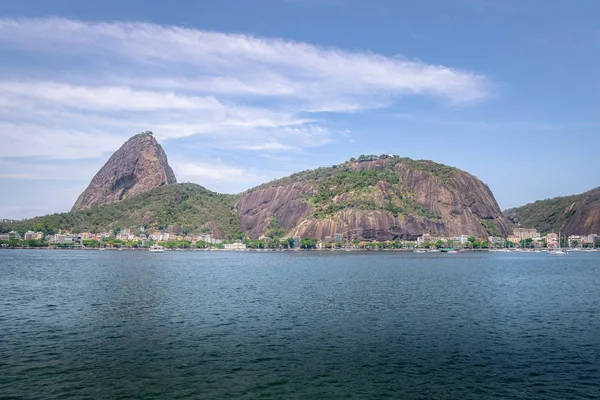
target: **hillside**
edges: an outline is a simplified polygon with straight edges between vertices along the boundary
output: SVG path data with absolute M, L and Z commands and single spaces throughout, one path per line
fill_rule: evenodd
M 413 239 L 427 232 L 435 236 L 451 236 L 466 234 L 482 237 L 490 235 L 506 236 L 510 230 L 489 188 L 475 177 L 461 170 L 428 161 L 386 156 L 361 156 L 360 160 L 352 160 L 340 165 L 301 172 L 257 187 L 241 195 L 235 206 L 240 218 L 241 230 L 253 238 L 264 234 L 271 219 L 275 217 L 287 234 L 321 239 L 339 233 L 355 238 L 385 240 L 400 239 Z
M 210 191 L 198 185 L 186 183 L 164 186 L 136 196 L 125 199 L 117 203 L 97 206 L 84 210 L 53 214 L 22 221 L 0 223 L 0 231 L 16 230 L 21 231 L 27 230 L 53 232 L 59 229 L 67 229 L 77 232 L 89 231 L 94 232 L 110 231 L 114 229 L 127 228 L 135 229 L 144 226 L 146 230 L 157 230 L 191 232 L 211 232 L 214 237 L 221 238 L 240 237 L 239 224 L 232 208 L 237 196 L 218 194 Z
M 426 233 L 436 236 L 450 237 L 464 234 L 479 237 L 508 235 L 511 229 L 503 216 L 490 189 L 478 179 L 464 171 L 430 161 L 384 155 L 380 156 L 362 156 L 339 165 L 300 172 L 259 186 L 239 195 L 217 194 L 195 184 L 165 184 L 149 190 L 152 185 L 138 188 L 141 192 L 110 200 L 116 202 L 63 213 L 39 217 L 24 221 L 0 223 L 0 230 L 29 230 L 51 232 L 60 229 L 68 229 L 77 232 L 101 232 L 126 228 L 164 231 L 176 233 L 188 232 L 194 234 L 210 232 L 217 238 L 238 238 L 244 235 L 255 239 L 274 229 L 282 235 L 321 239 L 341 234 L 343 239 L 388 240 L 406 239 L 413 240 Z M 135 176 L 134 183 L 143 181 L 138 162 L 157 149 L 157 144 L 151 135 L 144 133 L 133 137 L 117 152 L 94 178 L 90 187 L 99 181 L 105 189 L 110 186 L 115 174 L 103 174 L 106 168 L 123 176 Z M 113 188 L 115 194 L 124 188 Z M 80 198 L 87 198 L 87 189 Z
M 586 193 L 537 201 L 517 208 L 508 209 L 504 213 L 511 222 L 522 227 L 535 228 L 543 233 L 560 231 L 567 235 L 586 234 L 595 234 L 600 233 L 600 186 Z

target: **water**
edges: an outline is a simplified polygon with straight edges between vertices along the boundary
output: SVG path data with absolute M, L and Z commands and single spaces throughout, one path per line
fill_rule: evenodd
M 86 398 L 121 399 L 179 398 L 184 399 L 254 398 L 457 399 L 511 398 L 526 399 L 600 399 L 600 253 L 582 253 L 561 257 L 544 254 L 492 254 L 304 253 L 146 252 L 88 251 L 0 250 L 0 397 L 32 399 Z

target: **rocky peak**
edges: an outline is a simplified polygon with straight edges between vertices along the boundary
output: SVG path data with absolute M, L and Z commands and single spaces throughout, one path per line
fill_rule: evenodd
M 94 177 L 89 185 L 79 197 L 73 207 L 73 211 L 85 209 L 101 204 L 112 203 L 146 192 L 152 189 L 177 182 L 174 173 L 168 163 L 166 154 L 151 132 L 147 131 L 132 137 L 117 150 Z

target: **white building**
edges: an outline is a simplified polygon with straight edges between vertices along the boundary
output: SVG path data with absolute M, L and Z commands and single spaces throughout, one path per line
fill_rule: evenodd
M 452 238 L 452 241 L 462 244 L 466 244 L 468 242 L 469 236 L 470 235 L 460 235 Z
M 224 244 L 224 249 L 227 250 L 237 250 L 237 251 L 246 249 L 246 244 L 242 243 L 232 243 L 230 244 Z
M 36 233 L 32 231 L 27 231 L 24 235 L 24 240 L 36 240 Z
M 8 235 L 9 235 L 9 240 L 21 240 L 21 236 L 18 232 L 14 231 L 10 231 Z

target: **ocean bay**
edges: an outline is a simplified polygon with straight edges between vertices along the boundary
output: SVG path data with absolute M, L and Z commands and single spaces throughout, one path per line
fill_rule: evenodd
M 582 253 L 561 257 L 539 254 L 469 252 L 452 255 L 439 253 L 247 252 L 129 252 L 4 250 L 0 252 L 0 327 L 0 393 L 9 398 L 385 398 L 596 398 L 600 390 L 600 301 L 596 292 L 600 282 L 600 253 Z

